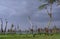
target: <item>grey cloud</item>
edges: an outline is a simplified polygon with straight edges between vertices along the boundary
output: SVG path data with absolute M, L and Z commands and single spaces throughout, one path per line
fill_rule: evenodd
M 21 24 L 21 26 L 24 26 L 26 28 L 27 26 L 30 26 L 30 25 L 27 19 L 27 16 L 31 16 L 31 20 L 32 20 L 32 22 L 35 22 L 36 23 L 36 26 L 38 24 L 39 25 L 40 22 L 42 25 L 41 26 L 45 25 L 44 23 L 46 22 L 48 22 L 49 18 L 45 10 L 39 11 L 38 7 L 42 4 L 38 0 L 0 0 L 0 17 L 7 18 L 10 24 L 12 23 L 15 23 L 15 24 Z M 54 16 L 54 19 L 55 21 L 60 21 L 59 15 L 60 16 L 60 11 L 59 11 L 60 10 L 58 7 L 55 11 L 56 6 L 55 5 L 53 5 L 53 16 Z M 55 7 L 54 6 L 55 6 Z M 4 17 L 3 16 L 4 16 Z M 58 24 L 58 23 L 57 23 Z M 26 27 L 25 26 L 26 26 Z

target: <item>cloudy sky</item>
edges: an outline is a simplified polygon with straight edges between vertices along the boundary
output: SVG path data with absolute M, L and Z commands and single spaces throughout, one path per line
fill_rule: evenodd
M 19 23 L 20 29 L 29 29 L 27 28 L 31 27 L 27 17 L 30 16 L 31 18 L 31 20 L 33 24 L 34 25 L 42 28 L 46 26 L 49 20 L 49 18 L 46 12 L 46 10 L 41 10 L 41 12 L 38 8 L 42 3 L 38 0 L 0 0 L 0 18 L 3 18 L 4 25 L 5 27 L 5 19 L 8 19 L 8 27 L 9 29 L 12 23 L 13 23 L 16 27 Z M 54 25 L 54 24 L 58 26 L 59 28 L 60 24 L 60 7 L 56 6 L 56 4 L 53 4 L 53 12 L 54 20 L 52 25 Z M 0 22 L 0 24 L 1 24 L 1 23 Z

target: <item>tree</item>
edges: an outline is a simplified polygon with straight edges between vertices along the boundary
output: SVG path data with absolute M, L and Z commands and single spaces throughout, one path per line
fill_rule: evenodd
M 35 34 L 33 34 L 34 32 L 33 26 L 34 28 L 34 26 L 31 20 L 31 18 L 32 17 L 28 16 L 28 20 L 29 22 L 32 27 L 33 28 L 29 30 L 32 32 L 33 36 L 34 38 L 35 36 Z
M 3 32 L 3 22 L 2 18 L 0 18 L 1 20 L 1 32 Z
M 12 24 L 11 27 L 11 31 L 13 31 L 14 24 Z
M 56 3 L 57 0 L 39 0 L 45 2 L 45 3 L 40 6 L 39 7 L 40 10 L 45 9 L 46 9 L 48 15 L 50 19 L 49 20 L 47 27 L 49 28 L 50 24 L 51 26 L 52 16 L 53 18 L 52 13 L 52 6 L 55 2 Z M 47 9 L 49 8 L 50 10 Z M 50 7 L 48 7 L 48 6 L 49 6 Z M 49 13 L 49 11 L 50 11 L 50 12 Z
M 19 32 L 19 25 L 17 25 L 17 28 Z
M 7 19 L 5 19 L 6 21 L 5 32 L 6 32 L 7 27 L 7 23 L 8 23 Z
M 42 29 L 38 28 L 38 34 L 40 34 L 41 30 Z
M 33 35 L 33 25 L 31 19 L 31 18 L 32 17 L 28 16 L 28 20 L 30 24 L 32 27 L 31 31 Z
M 45 32 L 46 34 L 50 31 L 49 30 L 48 28 L 45 28 Z
M 50 25 L 51 25 L 52 19 L 54 17 L 52 16 L 52 6 L 54 3 L 59 2 L 57 0 L 40 0 L 40 1 L 44 1 L 45 3 L 40 6 L 39 6 L 39 8 L 41 11 L 42 9 L 46 9 L 47 13 L 50 19 L 49 19 L 49 21 L 46 29 L 45 29 L 46 33 L 49 33 L 48 29 Z M 49 8 L 49 11 L 48 8 Z M 49 12 L 50 11 L 50 12 Z

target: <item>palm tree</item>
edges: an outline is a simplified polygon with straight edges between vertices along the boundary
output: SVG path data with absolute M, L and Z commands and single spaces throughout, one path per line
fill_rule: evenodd
M 52 5 L 58 0 L 40 0 L 46 2 L 47 3 L 43 4 L 40 6 L 39 7 L 40 11 L 42 9 L 46 9 L 48 15 L 50 19 L 48 23 L 48 27 L 47 25 L 48 29 L 51 24 L 52 18 L 53 17 L 52 14 Z M 47 9 L 49 8 L 50 10 Z M 48 7 L 48 6 L 49 6 L 50 7 Z M 50 11 L 50 12 L 49 13 L 49 11 Z

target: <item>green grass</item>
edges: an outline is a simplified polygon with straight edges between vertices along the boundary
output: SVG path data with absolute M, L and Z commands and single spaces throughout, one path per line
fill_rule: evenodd
M 32 34 L 27 35 L 29 34 L 18 35 L 20 34 L 8 34 L 6 35 L 0 35 L 0 39 L 60 39 L 60 34 L 55 34 L 51 36 L 52 35 L 47 35 L 41 34 L 43 35 L 36 35 L 34 38 Z

